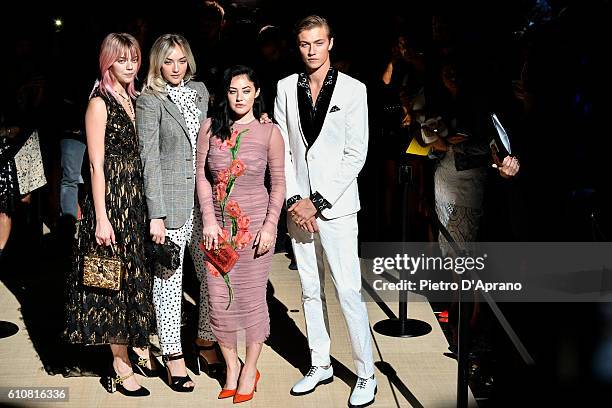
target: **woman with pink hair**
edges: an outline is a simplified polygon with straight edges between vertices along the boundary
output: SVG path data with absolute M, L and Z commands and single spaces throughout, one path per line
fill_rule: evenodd
M 139 363 L 135 366 L 151 369 L 148 351 L 149 338 L 154 322 L 152 295 L 152 277 L 146 267 L 143 239 L 147 231 L 146 208 L 143 185 L 143 171 L 140 159 L 133 103 L 135 95 L 134 80 L 141 63 L 141 53 L 137 41 L 129 34 L 111 33 L 103 41 L 99 58 L 101 79 L 91 94 L 85 117 L 86 134 L 91 176 L 91 187 L 84 202 L 75 250 L 74 266 L 68 276 L 67 317 L 65 336 L 69 342 L 87 344 L 109 344 L 113 355 L 113 361 L 104 382 L 108 392 L 118 391 L 127 396 L 147 396 L 149 391 L 138 384 L 133 372 L 128 354 L 128 345 L 137 353 Z M 112 256 L 120 260 L 124 270 L 120 290 L 111 290 L 83 285 L 83 262 L 86 255 Z

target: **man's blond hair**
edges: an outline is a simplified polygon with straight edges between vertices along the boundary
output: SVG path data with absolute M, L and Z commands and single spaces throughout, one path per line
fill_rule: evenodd
M 296 38 L 302 31 L 309 30 L 316 27 L 324 27 L 326 30 L 330 39 L 333 37 L 332 33 L 331 28 L 327 20 L 323 17 L 316 15 L 310 15 L 300 20 L 295 26 L 294 31 Z

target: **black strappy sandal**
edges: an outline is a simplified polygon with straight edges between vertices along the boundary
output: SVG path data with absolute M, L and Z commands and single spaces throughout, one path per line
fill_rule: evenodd
M 133 397 L 141 397 L 150 395 L 149 390 L 142 386 L 136 390 L 131 391 L 127 389 L 123 386 L 123 382 L 130 377 L 134 375 L 133 371 L 127 375 L 123 376 L 119 376 L 111 364 L 108 375 L 103 378 L 103 383 L 108 393 L 113 393 L 117 391 L 126 396 Z
M 172 376 L 169 367 L 166 365 L 168 361 L 178 360 L 184 358 L 183 353 L 175 355 L 164 355 L 162 357 L 167 373 L 168 384 L 171 389 L 176 392 L 191 392 L 194 390 L 194 386 L 186 387 L 183 385 L 186 383 L 192 381 L 189 375 L 183 376 Z
M 217 353 L 217 343 L 213 343 L 212 345 L 208 346 L 200 345 L 194 342 L 194 352 L 196 356 L 197 366 L 198 370 L 198 374 L 202 372 L 206 373 L 209 377 L 213 377 L 215 378 L 223 373 L 224 373 L 226 367 L 219 357 L 219 353 Z M 211 350 L 215 350 L 217 357 L 220 361 L 213 363 L 209 363 L 206 359 L 200 352 L 203 351 L 209 351 Z
M 158 377 L 160 374 L 159 370 L 159 366 L 156 360 L 148 358 L 144 358 L 140 356 L 130 347 L 128 350 L 128 354 L 133 370 L 146 377 Z M 148 368 L 148 364 L 151 359 L 151 361 L 155 360 L 154 364 L 156 368 Z

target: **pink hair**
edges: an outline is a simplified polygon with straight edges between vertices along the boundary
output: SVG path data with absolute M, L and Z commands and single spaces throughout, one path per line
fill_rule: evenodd
M 113 93 L 113 80 L 109 71 L 114 62 L 122 56 L 126 57 L 129 52 L 132 57 L 137 56 L 138 60 L 136 68 L 137 73 L 142 61 L 140 48 L 138 42 L 132 35 L 125 33 L 110 33 L 105 38 L 102 43 L 100 50 L 99 63 L 101 77 L 100 84 L 100 91 L 105 94 Z M 136 97 L 137 93 L 134 84 L 133 80 L 127 87 L 128 94 L 132 97 Z

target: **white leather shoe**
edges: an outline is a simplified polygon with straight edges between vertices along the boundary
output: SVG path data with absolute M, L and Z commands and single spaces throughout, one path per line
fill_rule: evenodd
M 369 378 L 364 378 L 358 377 L 358 380 L 349 400 L 349 407 L 354 408 L 361 408 L 366 407 L 374 403 L 375 399 L 375 395 L 377 392 L 377 384 L 376 380 L 373 376 Z
M 294 396 L 298 396 L 308 394 L 314 391 L 318 385 L 331 383 L 333 380 L 333 369 L 331 365 L 327 368 L 319 366 L 311 366 L 307 374 L 292 387 L 290 394 Z

